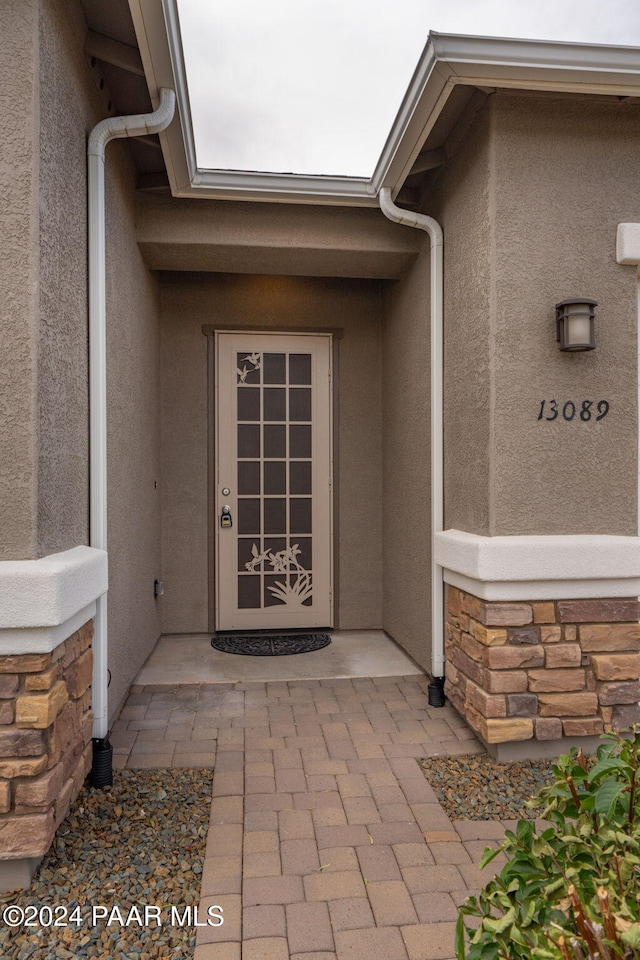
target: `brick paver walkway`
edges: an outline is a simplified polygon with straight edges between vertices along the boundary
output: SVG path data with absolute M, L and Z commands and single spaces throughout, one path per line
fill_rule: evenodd
M 479 742 L 451 707 L 436 709 L 427 706 L 424 676 L 135 688 L 112 735 L 119 767 L 215 766 L 211 814 L 201 894 L 201 918 L 212 904 L 224 907 L 224 925 L 199 928 L 194 960 L 451 960 L 457 904 L 489 880 L 475 865 L 487 843 L 503 838 L 503 823 L 449 821 L 415 759 L 421 756 L 483 752 Z

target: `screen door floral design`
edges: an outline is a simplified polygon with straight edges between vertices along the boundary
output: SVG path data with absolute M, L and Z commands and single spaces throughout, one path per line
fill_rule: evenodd
M 219 333 L 216 338 L 216 447 L 217 451 L 216 472 L 216 629 L 277 629 L 332 626 L 331 564 L 331 336 Z

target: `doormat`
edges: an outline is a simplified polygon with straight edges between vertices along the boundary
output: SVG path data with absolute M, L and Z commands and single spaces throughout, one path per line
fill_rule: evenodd
M 281 656 L 312 652 L 324 648 L 332 642 L 328 633 L 299 633 L 297 634 L 249 634 L 217 635 L 212 638 L 211 644 L 215 649 L 228 653 L 249 656 Z

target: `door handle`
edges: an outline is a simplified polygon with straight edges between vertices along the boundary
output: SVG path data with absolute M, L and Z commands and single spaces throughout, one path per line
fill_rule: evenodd
M 229 505 L 225 505 L 221 507 L 220 524 L 222 528 L 228 528 L 232 527 L 232 520 L 231 509 Z

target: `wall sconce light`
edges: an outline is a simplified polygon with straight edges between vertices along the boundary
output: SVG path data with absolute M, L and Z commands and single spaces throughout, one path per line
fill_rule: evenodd
M 596 349 L 594 327 L 595 308 L 599 302 L 589 298 L 576 298 L 566 299 L 556 304 L 556 339 L 560 344 L 559 350 L 576 352 Z

